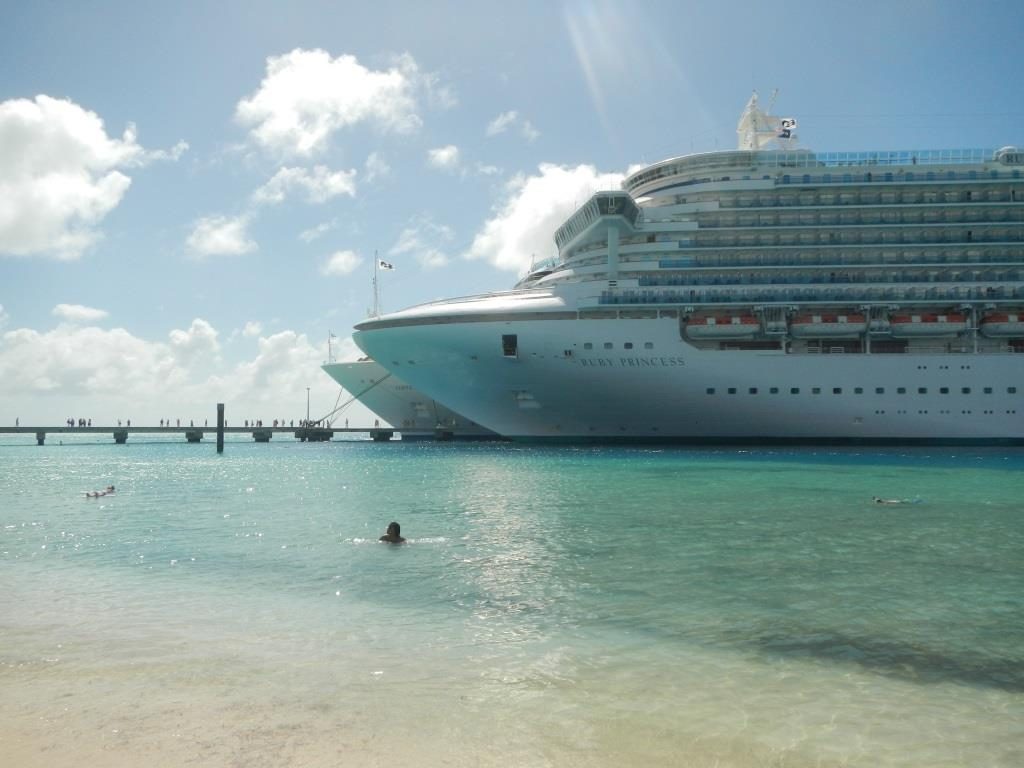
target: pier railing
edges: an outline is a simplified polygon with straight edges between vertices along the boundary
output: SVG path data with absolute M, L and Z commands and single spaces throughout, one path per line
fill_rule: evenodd
M 389 441 L 397 434 L 422 437 L 433 437 L 439 440 L 450 439 L 450 432 L 440 429 L 397 429 L 390 427 L 346 427 L 237 426 L 223 428 L 223 434 L 251 435 L 255 442 L 269 442 L 274 435 L 288 435 L 301 442 L 328 442 L 337 434 L 368 434 L 372 440 L 378 442 Z M 126 443 L 129 435 L 182 435 L 190 443 L 199 443 L 207 436 L 217 436 L 217 426 L 20 426 L 0 426 L 0 434 L 34 435 L 38 445 L 44 445 L 47 435 L 111 435 L 117 445 Z

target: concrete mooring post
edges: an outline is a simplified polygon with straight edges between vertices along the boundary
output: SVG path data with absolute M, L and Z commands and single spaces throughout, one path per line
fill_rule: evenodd
M 223 453 L 224 445 L 224 403 L 217 403 L 217 453 Z

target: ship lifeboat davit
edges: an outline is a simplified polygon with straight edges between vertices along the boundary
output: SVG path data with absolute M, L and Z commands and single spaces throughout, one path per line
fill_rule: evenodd
M 689 337 L 695 339 L 736 339 L 749 338 L 758 334 L 761 329 L 759 318 L 752 315 L 734 315 L 732 316 L 711 316 L 693 317 L 687 322 L 686 332 Z
M 911 315 L 894 315 L 890 317 L 890 325 L 893 337 L 921 337 L 954 336 L 968 329 L 968 322 L 965 315 L 957 314 L 913 314 Z
M 993 313 L 984 317 L 980 323 L 980 331 L 984 336 L 992 338 L 1024 337 L 1024 314 Z
M 790 323 L 790 334 L 797 338 L 832 338 L 855 337 L 863 333 L 867 327 L 867 322 L 865 316 L 861 314 L 814 314 L 797 316 Z

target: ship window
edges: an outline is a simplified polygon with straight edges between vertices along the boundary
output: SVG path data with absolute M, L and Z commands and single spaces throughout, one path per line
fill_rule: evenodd
M 779 392 L 779 388 L 777 387 L 771 387 L 769 391 L 771 395 L 772 394 L 778 394 Z
M 819 387 L 813 387 L 812 390 L 812 394 L 816 395 L 821 393 L 821 388 Z
M 1012 386 L 1007 388 L 1007 393 L 1010 394 L 1016 394 L 1017 390 L 1017 388 Z
M 971 388 L 969 387 L 965 387 L 961 388 L 961 393 L 964 394 L 970 394 L 971 392 Z
M 926 387 L 919 387 L 917 391 L 918 391 L 918 394 L 927 394 L 928 390 Z
M 939 391 L 941 395 L 942 394 L 948 394 L 949 392 L 949 388 L 947 387 L 940 387 Z
M 584 343 L 584 349 L 586 350 L 590 350 L 593 348 L 593 344 L 591 342 L 588 342 Z
M 862 387 L 855 387 L 854 389 L 854 393 L 857 394 L 863 394 L 863 390 L 864 391 Z
M 645 342 L 644 344 L 644 348 L 647 349 L 653 349 L 653 343 L 651 342 Z
M 727 389 L 728 394 L 733 395 L 737 393 L 737 389 L 735 387 L 731 387 Z
M 625 342 L 623 346 L 624 346 L 624 349 L 632 349 L 633 347 L 633 343 L 631 342 Z
M 711 395 L 715 394 L 715 388 L 708 388 L 707 387 L 706 392 L 707 395 Z
M 836 387 L 832 389 L 833 394 L 837 395 L 842 394 L 842 388 L 838 387 Z
M 749 394 L 754 395 L 758 394 L 758 390 L 756 387 L 752 387 L 750 388 L 749 389 Z
M 604 349 L 612 349 L 614 345 L 610 342 L 605 342 L 603 346 L 604 346 Z
M 878 394 L 883 394 L 886 392 L 885 391 L 884 387 L 876 387 L 875 389 L 875 393 Z
M 983 390 L 984 394 L 992 394 L 993 391 L 991 387 L 985 387 Z
M 798 387 L 794 387 L 790 389 L 790 393 L 794 395 L 798 394 L 800 393 L 800 389 Z
M 502 343 L 503 355 L 506 357 L 517 357 L 518 352 L 517 347 L 517 334 L 507 334 L 502 336 Z
M 897 394 L 906 394 L 906 388 L 904 387 L 898 387 L 897 390 Z

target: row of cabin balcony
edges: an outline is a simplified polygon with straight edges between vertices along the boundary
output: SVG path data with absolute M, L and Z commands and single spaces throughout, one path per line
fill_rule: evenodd
M 810 266 L 931 265 L 1015 264 L 1024 262 L 1024 246 L 1002 248 L 994 246 L 965 249 L 949 246 L 932 246 L 913 249 L 883 250 L 861 246 L 841 246 L 786 252 L 777 250 L 748 252 L 730 250 L 724 254 L 709 252 L 679 255 L 678 251 L 638 254 L 619 254 L 619 264 L 649 264 L 655 260 L 659 269 L 673 269 L 702 267 L 723 268 L 746 268 L 752 266 L 764 266 L 786 268 Z M 580 252 L 561 262 L 561 267 L 576 269 L 590 266 L 607 264 L 607 253 L 598 248 L 594 254 L 583 258 Z
M 852 205 L 890 205 L 1024 202 L 1024 188 L 1001 185 L 997 187 L 959 188 L 954 189 L 898 188 L 883 191 L 877 190 L 847 190 L 842 192 L 830 190 L 810 190 L 798 192 L 770 191 L 737 195 L 709 193 L 706 197 L 698 196 L 675 197 L 674 204 L 685 204 L 717 200 L 721 209 L 741 208 Z
M 896 288 L 823 288 L 758 290 L 750 289 L 728 291 L 715 289 L 668 290 L 648 289 L 618 289 L 601 292 L 599 304 L 717 304 L 740 305 L 767 304 L 818 304 L 854 306 L 867 303 L 897 304 L 910 302 L 934 304 L 944 304 L 968 302 L 1024 302 L 1024 286 L 977 286 L 979 287 L 939 288 L 904 287 Z
M 808 245 L 847 246 L 878 245 L 916 245 L 923 246 L 949 244 L 966 245 L 1010 245 L 1024 241 L 1024 228 L 991 227 L 953 230 L 937 227 L 933 229 L 866 229 L 862 227 L 852 227 L 835 230 L 799 232 L 766 232 L 754 234 L 696 233 L 691 242 L 678 247 L 700 249 L 744 247 L 782 247 Z M 624 245 L 622 252 L 628 251 Z
M 790 270 L 743 274 L 735 271 L 718 273 L 713 272 L 659 273 L 637 273 L 633 275 L 641 286 L 749 285 L 830 284 L 855 284 L 910 283 L 923 284 L 979 282 L 989 283 L 1024 282 L 1024 266 L 1002 270 L 982 269 L 911 270 L 895 269 L 878 270 L 870 268 L 854 271 L 834 271 L 816 270 L 812 272 L 803 272 Z M 627 279 L 632 275 L 624 272 L 621 279 Z
M 964 206 L 936 208 L 924 206 L 894 209 L 890 207 L 855 208 L 839 210 L 833 209 L 810 209 L 782 213 L 776 212 L 767 212 L 738 215 L 726 212 L 706 213 L 696 217 L 700 229 L 735 228 L 753 228 L 787 226 L 815 226 L 845 224 L 903 224 L 1024 222 L 1024 207 L 990 207 L 986 206 L 968 207 Z M 680 223 L 693 218 L 680 219 Z

